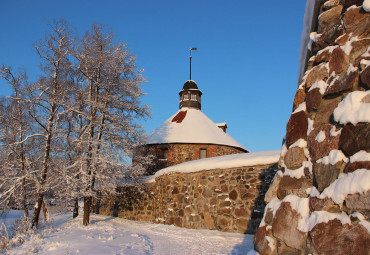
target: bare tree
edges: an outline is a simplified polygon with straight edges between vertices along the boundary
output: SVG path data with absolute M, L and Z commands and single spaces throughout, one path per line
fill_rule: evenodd
M 49 168 L 51 152 L 54 150 L 52 141 L 58 132 L 58 122 L 60 117 L 63 113 L 63 107 L 68 88 L 66 83 L 66 79 L 69 62 L 68 58 L 72 43 L 71 34 L 68 23 L 63 20 L 53 22 L 51 26 L 51 33 L 47 34 L 46 38 L 35 44 L 36 51 L 43 61 L 42 66 L 43 76 L 35 83 L 28 87 L 28 91 L 30 98 L 31 109 L 29 111 L 30 115 L 38 125 L 39 129 L 44 135 L 41 142 L 43 144 L 42 153 L 40 159 L 37 191 L 37 202 L 32 222 L 32 226 L 37 226 L 41 208 L 44 202 L 44 193 L 47 189 L 47 179 Z
M 0 202 L 5 203 L 12 197 L 16 200 L 22 200 L 22 206 L 25 212 L 25 216 L 28 217 L 29 213 L 28 213 L 26 184 L 30 177 L 29 166 L 28 167 L 26 152 L 27 142 L 30 142 L 30 122 L 28 115 L 25 111 L 27 105 L 24 99 L 24 88 L 27 83 L 27 74 L 23 71 L 16 76 L 9 67 L 2 66 L 0 70 L 0 77 L 4 78 L 12 87 L 13 93 L 10 97 L 2 99 L 0 103 L 0 141 L 3 154 L 2 153 L 1 179 L 0 188 L 3 191 L 0 196 L 1 197 Z
M 84 103 L 76 103 L 75 110 L 82 119 L 83 126 L 78 130 L 82 131 L 77 138 L 82 157 L 80 159 L 84 161 L 81 181 L 84 187 L 84 213 L 83 224 L 88 225 L 92 198 L 100 188 L 115 190 L 118 181 L 122 179 L 124 174 L 127 170 L 127 165 L 122 164 L 130 153 L 133 145 L 141 140 L 143 135 L 143 128 L 136 123 L 137 119 L 148 117 L 148 107 L 140 105 L 140 99 L 144 94 L 140 85 L 146 80 L 140 75 L 142 71 L 137 69 L 134 56 L 128 52 L 126 45 L 113 42 L 114 34 L 105 32 L 103 25 L 92 25 L 91 30 L 87 32 L 80 42 L 74 54 L 78 71 L 84 76 L 84 81 L 78 89 Z
M 31 182 L 37 200 L 32 221 L 32 227 L 38 225 L 41 208 L 45 206 L 45 194 L 53 194 L 65 200 L 75 199 L 74 217 L 78 215 L 78 198 L 84 198 L 84 211 L 83 224 L 88 226 L 92 200 L 101 192 L 114 192 L 124 178 L 135 178 L 144 172 L 145 159 L 131 166 L 130 158 L 136 145 L 143 143 L 144 129 L 136 122 L 149 116 L 149 107 L 140 103 L 143 93 L 141 86 L 145 81 L 136 65 L 136 59 L 128 50 L 125 44 L 114 41 L 114 35 L 106 31 L 103 25 L 93 25 L 81 40 L 75 42 L 67 21 L 61 20 L 51 24 L 51 32 L 42 40 L 35 44 L 36 51 L 42 60 L 42 76 L 34 83 L 20 86 L 24 80 L 12 74 L 9 68 L 3 68 L 1 74 L 14 88 L 15 93 L 11 98 L 0 102 L 0 146 L 7 149 L 1 151 L 0 156 L 8 160 L 0 162 L 2 170 L 7 163 L 9 180 L 6 185 L 15 189 Z M 27 204 L 27 192 L 23 191 L 24 205 Z M 27 116 L 27 124 L 22 120 Z M 0 185 L 1 190 L 5 185 Z

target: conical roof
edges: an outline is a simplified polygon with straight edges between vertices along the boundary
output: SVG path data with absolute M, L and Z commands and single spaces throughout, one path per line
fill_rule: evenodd
M 225 145 L 242 149 L 243 150 L 248 151 L 247 149 L 235 140 L 228 134 L 222 131 L 217 125 L 198 109 L 183 107 L 177 112 L 151 133 L 149 135 L 147 142 L 147 144 L 172 143 L 183 143 L 206 144 L 210 144 Z

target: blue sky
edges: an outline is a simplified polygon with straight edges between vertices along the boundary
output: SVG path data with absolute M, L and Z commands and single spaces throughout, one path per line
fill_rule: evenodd
M 130 51 L 136 55 L 139 68 L 145 69 L 144 76 L 148 82 L 144 84 L 144 90 L 147 94 L 142 101 L 152 107 L 152 118 L 143 124 L 148 132 L 152 131 L 178 110 L 178 93 L 189 76 L 189 48 L 197 46 L 198 50 L 193 52 L 192 69 L 192 77 L 202 91 L 202 111 L 214 122 L 227 122 L 229 127 L 228 132 L 232 137 L 251 151 L 279 150 L 286 130 L 286 124 L 291 113 L 294 94 L 296 90 L 299 64 L 299 50 L 305 7 L 305 0 L 190 0 L 186 1 L 174 0 L 131 0 L 111 1 L 81 0 L 77 1 L 67 0 L 62 1 L 40 0 L 19 0 L 15 1 L 3 1 L 0 10 L 0 64 L 11 65 L 14 69 L 23 68 L 27 69 L 31 82 L 38 78 L 40 61 L 31 43 L 41 39 L 47 30 L 47 22 L 54 19 L 65 18 L 82 34 L 95 22 L 108 25 L 116 35 L 116 39 L 128 43 Z M 4 80 L 0 80 L 0 96 L 10 95 L 9 87 Z

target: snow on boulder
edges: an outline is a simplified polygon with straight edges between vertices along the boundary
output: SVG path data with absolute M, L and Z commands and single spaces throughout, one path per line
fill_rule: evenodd
M 362 194 L 366 192 L 370 189 L 370 171 L 366 169 L 359 169 L 353 172 L 344 174 L 340 174 L 337 180 L 332 183 L 326 188 L 324 190 L 321 194 L 319 198 L 323 199 L 327 197 L 332 199 L 336 204 L 341 204 L 345 199 L 347 195 L 359 193 Z
M 357 153 L 350 157 L 350 161 L 351 163 L 355 162 L 366 161 L 370 161 L 370 153 L 367 152 L 363 150 L 362 150 L 358 152 Z
M 363 8 L 365 11 L 370 12 L 370 0 L 364 0 L 363 4 Z
M 346 162 L 348 162 L 348 158 L 344 155 L 342 151 L 338 150 L 333 150 L 331 151 L 330 151 L 329 155 L 322 158 L 316 161 L 317 163 L 321 163 L 325 165 L 332 164 L 330 165 L 334 165 L 337 163 L 341 161 Z
M 370 91 L 354 91 L 347 95 L 338 105 L 334 111 L 334 120 L 342 124 L 351 123 L 355 125 L 360 122 L 370 122 L 370 101 L 369 99 L 370 95 Z
M 298 229 L 303 232 L 308 232 L 312 230 L 317 224 L 322 223 L 327 223 L 332 220 L 337 219 L 342 223 L 342 225 L 346 224 L 351 225 L 351 221 L 349 216 L 347 214 L 343 213 L 340 214 L 336 213 L 332 213 L 325 211 L 315 211 L 307 217 L 304 218 L 300 220 L 298 225 Z
M 316 82 L 311 86 L 311 87 L 308 92 L 309 92 L 317 88 L 319 89 L 320 94 L 324 95 L 325 92 L 328 86 L 328 85 L 325 81 L 321 80 L 320 80 Z

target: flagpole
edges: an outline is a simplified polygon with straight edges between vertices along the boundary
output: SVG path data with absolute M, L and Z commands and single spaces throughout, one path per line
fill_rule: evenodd
M 189 55 L 190 61 L 190 81 L 191 79 L 191 62 L 192 58 L 191 53 L 192 50 L 197 50 L 197 48 L 191 47 L 190 50 L 190 57 Z
M 188 80 L 191 80 L 191 62 L 192 58 L 191 53 L 191 47 L 190 50 L 190 57 L 189 55 L 190 61 L 190 79 Z

